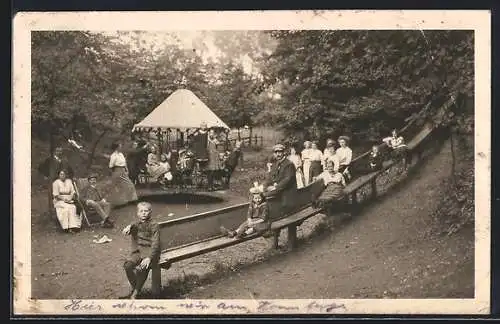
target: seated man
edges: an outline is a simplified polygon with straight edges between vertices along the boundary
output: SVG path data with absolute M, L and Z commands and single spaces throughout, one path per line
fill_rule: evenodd
M 341 201 L 344 197 L 344 188 L 346 184 L 343 174 L 335 170 L 334 162 L 329 162 L 327 165 L 327 169 L 318 176 L 312 180 L 315 181 L 322 179 L 325 185 L 325 188 L 321 194 L 316 200 L 313 205 L 317 208 L 323 208 L 331 205 L 332 201 Z
M 106 200 L 99 191 L 96 186 L 97 182 L 97 174 L 91 174 L 88 178 L 89 184 L 87 187 L 83 188 L 80 194 L 80 198 L 82 202 L 85 206 L 94 210 L 102 219 L 101 226 L 106 227 L 113 227 L 113 222 L 109 219 L 111 208 L 111 204 L 108 202 Z
M 294 202 L 295 192 L 297 191 L 296 176 L 296 169 L 294 164 L 287 157 L 285 153 L 285 148 L 283 144 L 278 144 L 273 147 L 274 157 L 275 159 L 267 178 L 264 183 L 265 190 L 264 194 L 266 197 L 273 196 L 279 196 L 281 199 L 282 209 L 282 213 L 288 212 L 290 207 L 294 206 Z

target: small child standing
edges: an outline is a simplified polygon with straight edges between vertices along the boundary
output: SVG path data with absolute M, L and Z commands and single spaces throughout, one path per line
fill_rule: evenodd
M 146 280 L 150 269 L 158 264 L 160 253 L 160 244 L 159 227 L 157 223 L 151 220 L 152 207 L 150 203 L 146 202 L 139 202 L 137 205 L 137 216 L 139 220 L 129 225 L 123 229 L 122 234 L 131 236 L 131 253 L 129 257 L 125 262 L 123 266 L 125 270 L 131 289 L 130 293 L 122 298 L 136 299 Z
M 260 233 L 266 232 L 270 228 L 269 211 L 268 205 L 263 194 L 264 191 L 262 186 L 255 186 L 250 189 L 251 199 L 247 215 L 247 220 L 240 225 L 236 230 L 232 231 L 228 230 L 222 226 L 221 231 L 226 235 L 230 237 L 242 238 L 249 235 L 259 232 Z

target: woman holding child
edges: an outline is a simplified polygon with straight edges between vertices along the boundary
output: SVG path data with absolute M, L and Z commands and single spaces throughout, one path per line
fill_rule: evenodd
M 158 159 L 156 147 L 155 145 L 151 145 L 150 147 L 150 151 L 147 157 L 147 161 L 146 166 L 148 174 L 157 181 L 159 181 L 161 177 L 162 177 L 168 172 L 170 168 L 165 165 L 165 162 L 161 163 Z

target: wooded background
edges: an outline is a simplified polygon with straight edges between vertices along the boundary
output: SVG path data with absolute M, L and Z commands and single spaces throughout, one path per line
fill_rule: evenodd
M 123 32 L 108 34 L 83 31 L 32 31 L 32 137 L 49 143 L 50 153 L 58 141 L 71 138 L 90 144 L 92 153 L 101 140 L 109 136 L 129 136 L 132 127 L 178 88 L 189 88 L 232 128 L 266 126 L 282 130 L 289 140 L 316 139 L 323 143 L 326 138 L 345 134 L 351 136 L 355 144 L 377 141 L 388 134 L 391 128 L 398 127 L 417 115 L 428 102 L 433 105 L 417 118 L 431 117 L 434 110 L 454 93 L 472 101 L 474 92 L 474 44 L 472 31 L 448 30 L 327 31 L 246 31 L 200 32 L 192 41 L 192 46 L 181 46 L 182 40 L 174 34 L 168 35 L 172 41 L 147 43 L 148 32 Z M 463 132 L 473 132 L 473 105 L 457 104 L 443 122 Z M 215 47 L 218 56 L 206 56 Z M 204 41 L 211 38 L 210 46 Z M 244 60 L 251 62 L 249 69 Z

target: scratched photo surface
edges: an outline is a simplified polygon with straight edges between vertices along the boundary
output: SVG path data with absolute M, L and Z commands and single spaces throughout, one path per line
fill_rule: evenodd
M 14 262 L 13 293 L 15 314 L 326 314 L 487 314 L 490 306 L 490 225 L 489 221 L 490 111 L 490 13 L 486 11 L 258 11 L 250 12 L 20 13 L 14 20 L 14 142 Z

